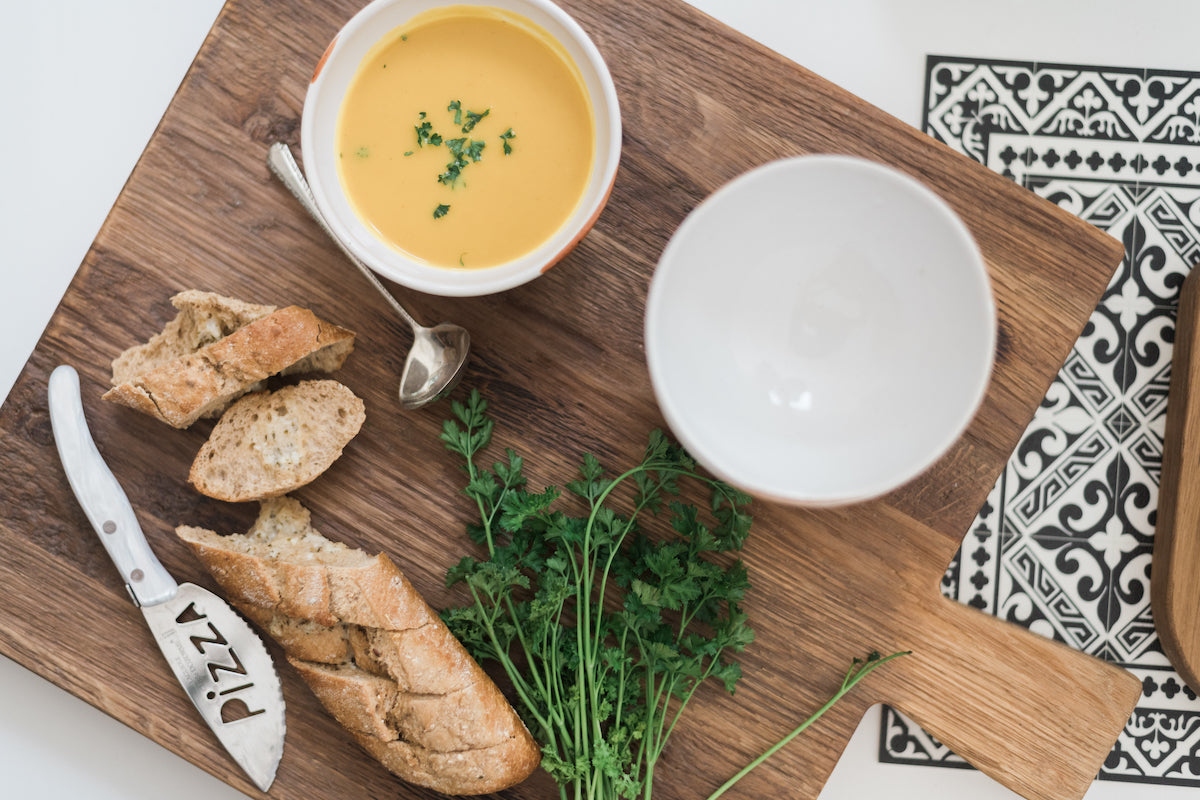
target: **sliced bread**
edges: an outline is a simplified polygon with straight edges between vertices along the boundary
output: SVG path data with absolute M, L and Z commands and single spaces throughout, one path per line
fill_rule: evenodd
M 199 418 L 219 415 L 235 398 L 262 387 L 262 382 L 271 375 L 307 372 L 330 372 L 340 367 L 353 348 L 354 333 L 319 319 L 309 310 L 294 306 L 278 309 L 273 306 L 248 303 L 209 292 L 187 290 L 171 298 L 179 314 L 146 343 L 126 350 L 113 361 L 112 388 L 102 397 L 149 414 L 177 428 L 187 428 Z
M 189 479 L 198 491 L 213 498 L 231 502 L 260 500 L 285 494 L 307 484 L 322 474 L 342 453 L 345 446 L 359 431 L 365 419 L 364 403 L 341 383 L 333 380 L 310 380 L 269 392 L 259 392 L 239 398 L 222 416 L 192 463 Z
M 282 497 L 264 502 L 257 522 L 247 534 L 223 536 L 208 530 L 183 526 L 176 530 L 221 586 L 232 603 L 274 637 L 327 711 L 353 735 L 361 747 L 402 779 L 446 794 L 465 795 L 497 792 L 524 780 L 540 763 L 539 747 L 507 700 L 395 565 L 384 554 L 373 556 L 327 539 L 312 528 L 309 512 L 293 499 Z

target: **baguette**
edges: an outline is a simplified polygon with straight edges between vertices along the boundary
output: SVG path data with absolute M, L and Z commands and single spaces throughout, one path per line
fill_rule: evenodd
M 257 521 L 247 534 L 222 536 L 208 530 L 183 525 L 176 530 L 226 593 L 232 603 L 279 642 L 291 663 L 330 714 L 355 738 L 362 748 L 403 780 L 447 794 L 468 795 L 496 792 L 524 780 L 540 764 L 540 749 L 505 697 L 386 555 L 373 556 L 327 539 L 312 528 L 309 513 L 294 499 L 282 497 L 264 502 Z
M 187 290 L 170 298 L 179 314 L 146 343 L 126 350 L 112 362 L 112 387 L 102 398 L 146 413 L 177 428 L 187 428 L 199 418 L 218 416 L 239 396 L 263 387 L 262 382 L 271 375 L 334 370 L 340 367 L 353 348 L 354 333 L 318 319 L 310 310 L 292 306 L 278 310 L 275 306 L 253 304 L 207 292 Z
M 359 431 L 365 419 L 363 402 L 345 386 L 334 380 L 310 380 L 269 392 L 260 392 L 241 397 L 223 414 L 193 461 L 188 480 L 204 495 L 229 502 L 260 500 L 285 494 L 307 484 L 323 473 L 342 453 L 345 446 Z

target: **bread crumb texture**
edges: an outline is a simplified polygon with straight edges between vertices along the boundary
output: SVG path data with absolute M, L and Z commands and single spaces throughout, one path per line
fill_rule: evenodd
M 260 392 L 242 397 L 226 411 L 197 455 L 190 470 L 189 481 L 204 495 L 231 502 L 260 500 L 285 494 L 309 483 L 327 470 L 341 455 L 345 446 L 357 435 L 365 419 L 364 403 L 345 386 L 334 380 L 306 381 L 271 392 Z
M 161 331 L 144 344 L 128 348 L 112 362 L 112 387 L 103 398 L 144 412 L 178 428 L 187 428 L 198 419 L 218 416 L 239 396 L 262 389 L 264 380 L 272 375 L 308 372 L 331 372 L 341 367 L 353 348 L 354 333 L 319 319 L 309 310 L 294 306 L 279 309 L 274 306 L 249 303 L 210 292 L 187 290 L 170 298 L 178 313 Z
M 327 539 L 312 527 L 309 511 L 291 497 L 264 500 L 256 524 L 245 534 L 225 535 L 184 525 L 176 529 L 235 605 L 274 638 L 328 712 L 355 737 L 361 747 L 403 780 L 450 795 L 470 795 L 497 792 L 524 780 L 540 763 L 540 749 L 502 693 L 386 555 L 373 556 Z
M 112 385 L 116 386 L 129 381 L 160 366 L 190 354 L 277 310 L 275 306 L 249 303 L 210 292 L 188 290 L 172 296 L 171 301 L 178 313 L 163 329 L 146 343 L 124 351 L 112 363 Z

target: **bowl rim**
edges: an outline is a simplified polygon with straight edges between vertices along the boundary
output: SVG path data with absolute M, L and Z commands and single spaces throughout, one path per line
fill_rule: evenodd
M 963 220 L 938 193 L 921 180 L 893 166 L 862 157 L 845 154 L 821 153 L 780 158 L 752 168 L 727 182 L 694 207 L 676 229 L 659 257 L 648 291 L 644 321 L 644 349 L 654 395 L 666 423 L 690 454 L 715 477 L 760 499 L 794 506 L 817 507 L 841 506 L 880 498 L 920 476 L 940 460 L 967 430 L 986 397 L 996 359 L 997 329 L 997 309 L 987 265 L 976 241 Z M 923 457 L 906 460 L 904 468 L 855 489 L 829 493 L 815 493 L 803 487 L 790 487 L 779 481 L 759 483 L 732 472 L 721 455 L 726 448 L 717 448 L 697 435 L 674 392 L 664 374 L 666 354 L 661 352 L 656 322 L 668 300 L 668 283 L 679 262 L 674 256 L 694 228 L 704 223 L 707 214 L 768 174 L 829 166 L 865 172 L 894 184 L 922 198 L 946 224 L 946 232 L 962 245 L 969 257 L 974 302 L 987 319 L 983 343 L 987 354 L 970 377 L 972 385 L 966 402 L 940 436 L 919 450 Z
M 300 122 L 301 155 L 316 204 L 334 234 L 374 273 L 408 288 L 437 296 L 460 297 L 488 295 L 514 288 L 530 281 L 554 266 L 590 231 L 607 203 L 618 173 L 622 147 L 622 122 L 617 91 L 607 64 L 593 40 L 572 16 L 550 0 L 373 0 L 356 13 L 339 29 L 318 61 L 307 89 Z M 330 193 L 345 196 L 335 169 L 321 164 L 314 143 L 317 111 L 331 66 L 377 17 L 405 4 L 415 6 L 410 16 L 438 7 L 477 6 L 497 8 L 524 17 L 528 9 L 544 14 L 569 35 L 569 43 L 555 31 L 546 31 L 569 51 L 584 76 L 584 86 L 592 105 L 597 145 L 591 174 L 575 209 L 561 227 L 537 248 L 512 261 L 486 268 L 458 269 L 421 263 L 378 239 L 349 207 L 350 220 L 330 199 Z M 403 23 L 399 22 L 378 36 L 372 37 L 364 52 Z M 362 243 L 370 240 L 387 253 L 386 261 Z M 334 126 L 341 99 L 325 99 L 325 106 L 334 106 Z M 588 69 L 595 76 L 597 87 L 592 87 L 586 77 Z M 571 45 L 585 57 L 581 64 Z

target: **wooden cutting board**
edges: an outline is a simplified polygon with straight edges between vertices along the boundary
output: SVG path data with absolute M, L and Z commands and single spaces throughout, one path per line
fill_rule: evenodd
M 641 331 L 644 297 L 657 256 L 684 215 L 715 188 L 747 169 L 779 157 L 816 152 L 852 153 L 894 165 L 931 185 L 964 217 L 985 255 L 999 305 L 999 345 L 993 382 L 977 419 L 953 449 L 926 475 L 881 501 L 830 511 L 795 510 L 760 503 L 745 555 L 754 587 L 746 605 L 759 638 L 744 656 L 744 679 L 733 699 L 714 686 L 699 693 L 656 774 L 661 800 L 702 797 L 815 708 L 836 688 L 851 658 L 872 651 L 914 650 L 871 677 L 818 725 L 738 786 L 736 797 L 816 797 L 867 705 L 885 700 L 911 715 L 973 764 L 1029 798 L 1080 797 L 1133 708 L 1140 684 L 1122 671 L 944 599 L 937 590 L 943 571 L 1121 258 L 1121 244 L 676 0 L 565 0 L 564 5 L 594 38 L 612 68 L 624 116 L 624 158 L 610 204 L 592 233 L 563 263 L 530 285 L 485 299 L 446 299 L 402 293 L 420 319 L 462 321 L 472 332 L 476 349 L 463 389 L 479 387 L 492 404 L 499 442 L 524 453 L 533 486 L 566 482 L 585 451 L 618 470 L 635 463 L 650 429 L 662 425 L 644 366 Z M 203 499 L 186 484 L 187 469 L 212 423 L 177 432 L 132 411 L 99 402 L 113 355 L 159 330 L 171 315 L 168 296 L 188 286 L 279 305 L 299 303 L 359 333 L 358 348 L 339 378 L 365 399 L 369 420 L 332 471 L 299 493 L 325 535 L 390 554 L 436 607 L 462 600 L 443 586 L 444 570 L 471 549 L 462 529 L 473 510 L 459 493 L 460 469 L 436 439 L 448 405 L 401 413 L 394 392 L 410 336 L 265 168 L 266 148 L 275 139 L 295 144 L 307 78 L 327 43 L 362 0 L 293 4 L 284 15 L 265 0 L 232 0 L 223 11 L 0 414 L 0 469 L 6 484 L 0 531 L 0 651 L 253 796 L 258 795 L 187 704 L 70 493 L 57 462 L 46 412 L 45 380 L 62 361 L 78 367 L 96 440 L 132 500 L 155 550 L 177 579 L 213 584 L 170 533 L 178 523 L 244 531 L 255 509 Z M 424 797 L 362 755 L 284 665 L 289 737 L 272 798 Z M 540 799 L 553 791 L 541 774 L 505 796 Z

